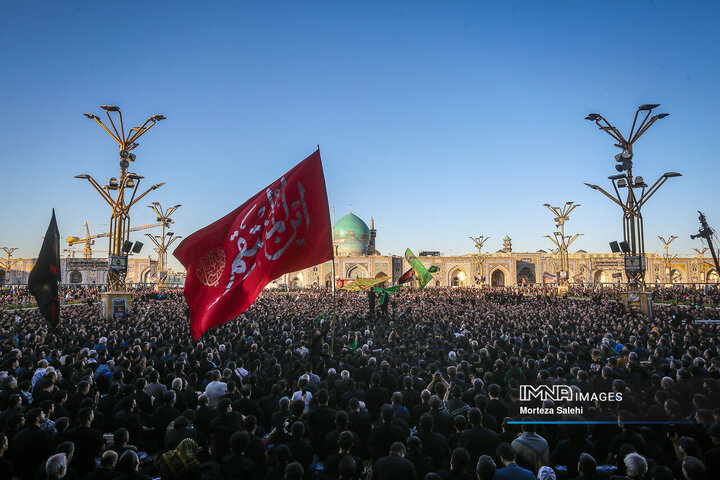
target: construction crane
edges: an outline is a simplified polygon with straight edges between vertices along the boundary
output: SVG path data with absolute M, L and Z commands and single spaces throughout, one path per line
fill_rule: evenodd
M 87 221 L 84 226 L 85 228 L 85 238 L 80 238 L 76 236 L 68 236 L 67 241 L 68 246 L 80 244 L 84 244 L 83 257 L 86 258 L 92 258 L 92 247 L 95 239 L 100 238 L 108 237 L 110 233 L 104 233 L 93 235 L 89 235 L 89 229 Z M 128 229 L 130 232 L 139 231 L 161 226 L 162 222 L 139 226 Z

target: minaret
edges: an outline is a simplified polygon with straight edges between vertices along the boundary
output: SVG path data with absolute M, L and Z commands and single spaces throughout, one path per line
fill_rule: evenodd
M 506 253 L 510 253 L 512 252 L 512 248 L 511 239 L 507 234 L 503 241 L 503 251 Z
M 371 222 L 369 236 L 369 241 L 367 250 L 367 254 L 370 255 L 375 255 L 375 245 L 376 231 L 374 225 L 374 219 L 375 218 L 371 217 Z

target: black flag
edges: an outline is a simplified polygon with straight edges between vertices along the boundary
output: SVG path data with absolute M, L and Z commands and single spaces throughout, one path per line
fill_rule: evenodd
M 41 313 L 49 324 L 54 328 L 59 321 L 60 304 L 59 300 L 58 283 L 61 279 L 59 250 L 60 244 L 60 239 L 56 221 L 54 209 L 53 210 L 52 217 L 49 225 L 36 263 L 29 275 L 28 286 L 30 293 L 35 297 Z

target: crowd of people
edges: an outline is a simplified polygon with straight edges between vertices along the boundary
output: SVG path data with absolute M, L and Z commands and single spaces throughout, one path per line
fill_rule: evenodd
M 187 308 L 181 291 L 167 292 L 161 301 L 152 295 L 137 295 L 127 317 L 103 320 L 96 305 L 81 304 L 63 307 L 60 325 L 51 332 L 36 309 L 6 312 L 0 322 L 0 478 L 37 479 L 231 479 L 304 480 L 675 479 L 702 480 L 715 478 L 720 470 L 720 347 L 716 310 L 711 308 L 657 307 L 653 319 L 623 309 L 614 301 L 562 298 L 540 292 L 434 288 L 419 292 L 407 288 L 391 295 L 386 314 L 370 314 L 365 293 L 341 293 L 334 297 L 327 291 L 265 292 L 241 317 L 209 331 L 198 341 L 190 340 Z M 560 398 L 538 395 L 539 387 L 570 386 Z M 527 399 L 520 392 L 528 385 L 538 389 Z

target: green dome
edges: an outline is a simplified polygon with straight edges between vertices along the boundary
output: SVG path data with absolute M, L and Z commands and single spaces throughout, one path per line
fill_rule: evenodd
M 349 237 L 341 243 L 338 248 L 338 254 L 349 255 L 363 255 L 367 253 L 367 245 L 359 239 L 355 237 Z
M 336 222 L 333 230 L 335 241 L 341 241 L 353 237 L 358 238 L 365 246 L 369 241 L 370 235 L 370 231 L 366 223 L 356 215 L 349 213 L 341 218 Z

